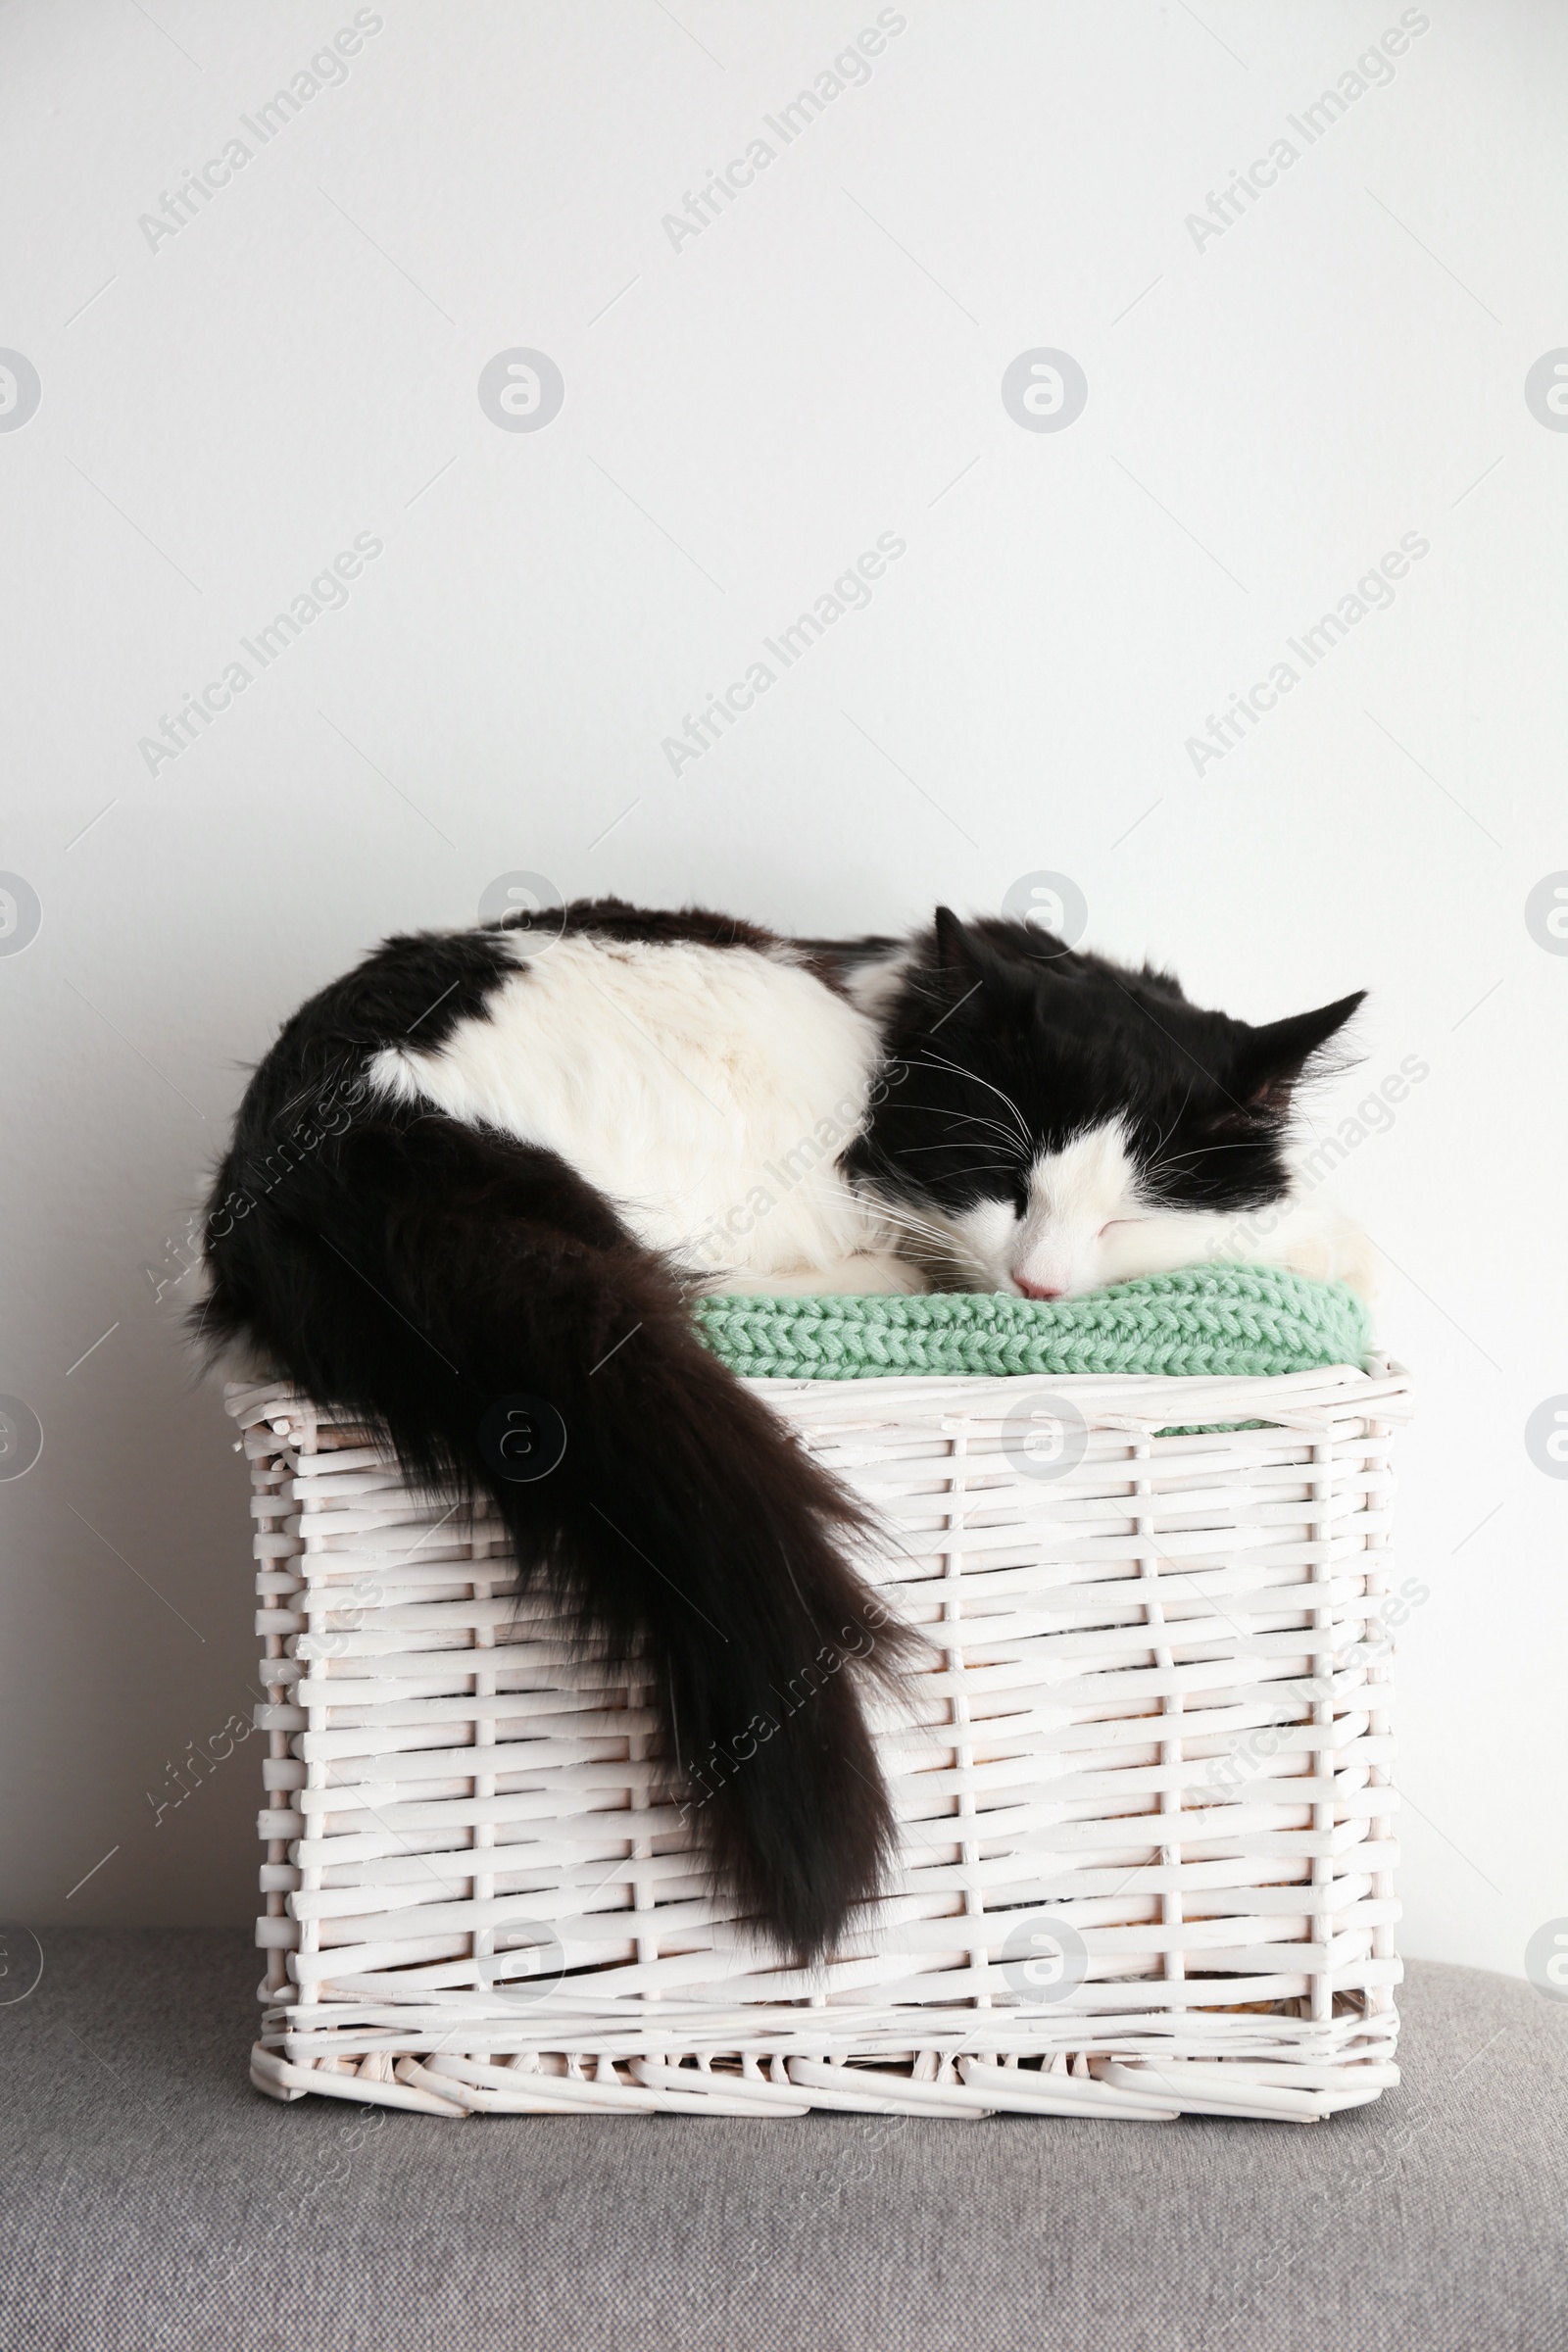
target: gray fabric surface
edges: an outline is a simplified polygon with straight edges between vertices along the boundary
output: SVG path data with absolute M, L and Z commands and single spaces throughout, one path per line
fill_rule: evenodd
M 1402 2002 L 1404 2085 L 1370 2107 L 1310 2128 L 1189 2119 L 1160 2128 L 1072 2121 L 476 2119 L 458 2125 L 312 2099 L 286 2109 L 252 2092 L 245 2075 L 259 1958 L 237 1933 L 47 1932 L 37 1990 L 0 2010 L 0 2140 L 5 2160 L 0 2344 L 32 2352 L 392 2352 L 432 2345 L 446 2352 L 1556 2352 L 1568 2342 L 1568 2010 L 1511 1980 L 1450 1967 L 1413 1965 Z

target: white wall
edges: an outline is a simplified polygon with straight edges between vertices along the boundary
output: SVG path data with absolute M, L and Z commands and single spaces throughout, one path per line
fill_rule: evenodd
M 943 897 L 979 910 L 1040 867 L 1078 882 L 1100 946 L 1173 960 L 1195 994 L 1263 1019 L 1367 984 L 1363 1064 L 1315 1112 L 1325 1135 L 1408 1056 L 1430 1072 L 1346 1160 L 1338 1185 L 1390 1256 L 1384 1337 L 1420 1374 L 1423 1418 L 1403 1450 L 1405 1569 L 1430 1590 L 1402 1632 L 1405 1949 L 1518 1971 L 1533 1931 L 1565 1913 L 1562 1532 L 1568 1490 L 1526 1456 L 1525 1418 L 1567 1385 L 1561 1059 L 1568 962 L 1526 929 L 1526 894 L 1568 861 L 1560 772 L 1564 437 L 1526 407 L 1526 370 L 1568 338 L 1562 289 L 1568 20 L 1547 0 L 1434 0 L 1393 73 L 1309 143 L 1288 124 L 1401 17 L 1395 0 L 1339 6 L 903 4 L 904 30 L 788 147 L 762 126 L 879 16 L 871 0 L 599 0 L 599 6 L 381 3 L 350 70 L 263 145 L 242 123 L 357 15 L 349 0 L 18 1 L 0 19 L 6 257 L 0 337 L 36 367 L 42 404 L 0 443 L 6 807 L 0 859 L 37 892 L 43 927 L 0 967 L 8 1055 L 1 1387 L 39 1415 L 43 1456 L 1 1492 L 10 1837 L 2 1909 L 42 1921 L 238 1921 L 249 1916 L 256 1751 L 241 1747 L 176 1809 L 169 1767 L 250 1707 L 244 1485 L 216 1395 L 194 1383 L 177 1328 L 184 1223 L 253 1060 L 299 999 L 397 927 L 463 923 L 507 869 L 659 903 L 696 899 L 810 930 L 901 923 Z M 719 744 L 673 773 L 662 743 L 884 532 L 907 551 Z M 524 346 L 558 363 L 565 405 L 542 431 L 497 430 L 475 394 L 486 362 Z M 1065 430 L 1024 431 L 1002 404 L 1003 370 L 1039 346 L 1080 362 L 1089 402 Z M 240 647 L 361 533 L 382 543 L 350 591 L 263 672 Z M 1409 533 L 1429 550 L 1313 671 L 1283 649 Z M 1283 657 L 1303 674 L 1245 742 L 1198 769 L 1186 741 Z M 720 217 L 675 245 L 662 219 L 760 134 L 779 152 Z M 1249 212 L 1200 241 L 1186 220 L 1282 134 L 1300 152 Z M 238 657 L 253 680 L 175 760 L 138 743 Z M 252 156 L 177 234 L 139 221 L 237 133 Z

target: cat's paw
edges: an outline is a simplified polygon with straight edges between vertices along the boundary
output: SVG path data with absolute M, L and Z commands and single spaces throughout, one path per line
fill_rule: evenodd
M 1317 1281 L 1341 1281 L 1368 1304 L 1375 1304 L 1381 1288 L 1382 1260 L 1374 1245 L 1357 1223 L 1339 1207 L 1326 1203 L 1319 1207 L 1302 1209 L 1290 1219 L 1285 1229 L 1284 1263 L 1293 1271 Z
M 700 1287 L 709 1294 L 807 1297 L 840 1295 L 892 1295 L 919 1293 L 930 1287 L 918 1269 L 893 1254 L 857 1253 L 826 1266 L 762 1273 L 743 1269 L 707 1281 Z

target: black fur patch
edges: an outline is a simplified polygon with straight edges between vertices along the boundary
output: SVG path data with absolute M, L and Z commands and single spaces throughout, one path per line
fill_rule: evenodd
M 674 1269 L 626 1231 L 611 1202 L 556 1154 L 378 1095 L 365 1083 L 368 1059 L 389 1043 L 438 1047 L 457 1019 L 483 1016 L 496 985 L 518 968 L 509 943 L 486 931 L 392 940 L 292 1018 L 253 1079 L 209 1206 L 207 1253 L 212 1288 L 199 1326 L 209 1347 L 242 1339 L 308 1394 L 344 1406 L 386 1432 L 409 1477 L 429 1488 L 490 1491 L 515 1543 L 522 1586 L 545 1582 L 576 1623 L 583 1647 L 634 1668 L 665 1721 L 663 1749 L 672 1786 L 693 1766 L 697 1825 L 713 1877 L 727 1898 L 803 1959 L 820 1954 L 877 1889 L 894 1840 L 892 1809 L 859 1701 L 866 1674 L 891 1676 L 908 1643 L 860 1582 L 846 1556 L 865 1532 L 859 1508 L 696 1338 Z M 544 1399 L 564 1421 L 568 1444 L 558 1468 L 531 1485 L 503 1477 L 483 1435 L 496 1401 L 522 1393 Z M 623 917 L 598 906 L 579 924 L 624 937 L 707 937 L 710 923 L 747 946 L 768 936 L 715 917 Z
M 926 1199 L 952 1214 L 990 1199 L 1026 1203 L 1033 1161 L 1114 1116 L 1123 1119 L 1146 1199 L 1171 1208 L 1235 1211 L 1257 1208 L 1282 1197 L 1290 1181 L 1283 1153 L 1294 1088 L 1362 1001 L 1361 992 L 1314 1011 L 1259 1027 L 1190 1004 L 1174 976 L 1146 967 L 1139 972 L 1065 945 L 1029 924 L 987 917 L 967 927 L 944 908 L 922 939 L 886 1029 L 886 1063 L 868 1128 L 847 1155 L 852 1172 L 873 1189 L 911 1202 Z
M 489 929 L 534 928 L 553 938 L 568 933 L 598 935 L 620 942 L 654 944 L 687 943 L 718 948 L 742 947 L 764 953 L 781 945 L 778 935 L 746 920 L 698 907 L 672 911 L 643 909 L 614 898 L 571 901 L 559 918 L 525 912 L 505 916 Z
M 790 944 L 814 975 L 838 994 L 848 995 L 853 978 L 868 964 L 880 960 L 906 944 L 894 936 L 865 935 L 858 939 L 836 940 L 809 938 L 793 938 Z

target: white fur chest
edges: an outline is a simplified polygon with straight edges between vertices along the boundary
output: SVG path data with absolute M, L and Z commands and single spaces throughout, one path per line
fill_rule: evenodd
M 865 1213 L 833 1165 L 862 1122 L 879 1042 L 874 1022 L 784 956 L 684 943 L 649 945 L 568 934 L 542 953 L 518 942 L 519 969 L 491 995 L 487 1016 L 461 1021 L 434 1053 L 389 1047 L 371 1064 L 372 1081 L 403 1102 L 421 1098 L 466 1123 L 489 1125 L 557 1153 L 612 1199 L 633 1233 L 721 1280 L 725 1272 L 767 1278 L 829 1269 L 887 1245 L 880 1220 Z

